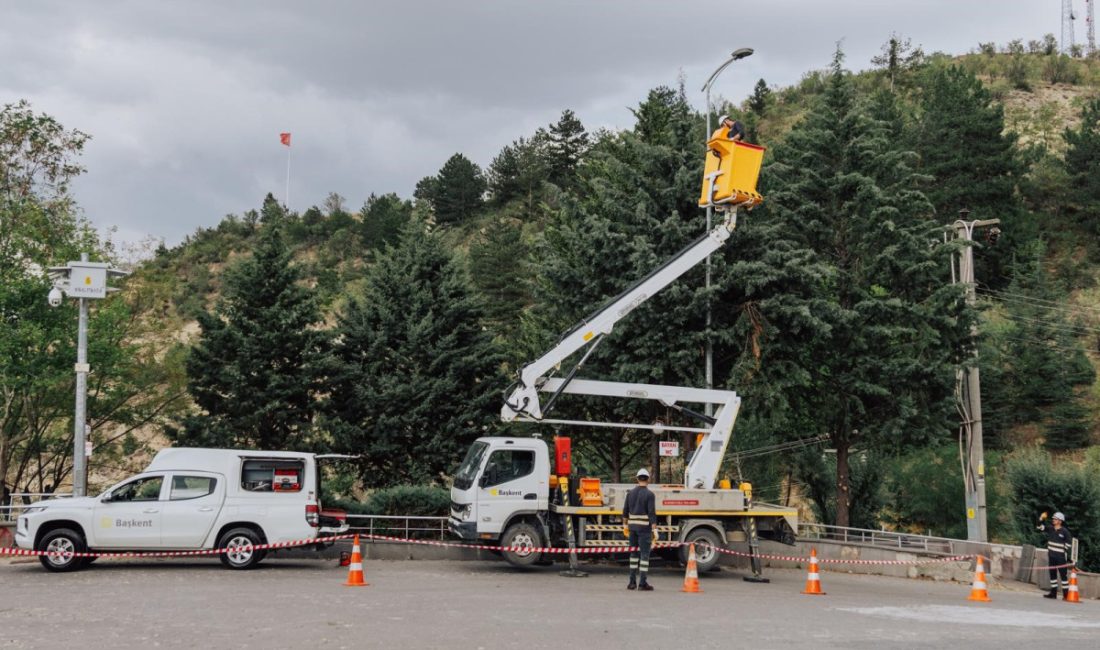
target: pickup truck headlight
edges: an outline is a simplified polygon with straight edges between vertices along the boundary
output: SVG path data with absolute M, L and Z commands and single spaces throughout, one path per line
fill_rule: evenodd
M 34 507 L 29 507 L 22 510 L 20 514 L 23 515 L 31 514 L 42 511 L 46 510 L 46 506 L 32 506 Z

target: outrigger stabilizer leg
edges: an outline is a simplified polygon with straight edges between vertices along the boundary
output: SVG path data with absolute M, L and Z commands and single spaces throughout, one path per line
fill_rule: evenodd
M 567 514 L 563 514 L 564 525 L 570 552 L 568 557 L 570 568 L 560 572 L 561 576 L 574 578 L 587 577 L 588 573 L 579 570 L 576 550 L 577 546 L 575 533 L 571 516 Z M 566 507 L 570 506 L 569 500 L 568 477 L 563 476 L 559 478 L 559 487 L 562 503 Z

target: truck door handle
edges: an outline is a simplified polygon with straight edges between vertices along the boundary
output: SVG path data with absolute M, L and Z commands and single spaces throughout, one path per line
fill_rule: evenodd
M 524 500 L 535 500 L 538 498 L 537 497 L 536 493 L 528 493 L 523 496 Z
M 148 514 L 153 514 L 159 512 L 159 509 L 148 508 L 143 510 L 143 513 Z
M 206 506 L 198 509 L 199 512 L 209 512 L 214 510 L 214 508 L 210 506 Z

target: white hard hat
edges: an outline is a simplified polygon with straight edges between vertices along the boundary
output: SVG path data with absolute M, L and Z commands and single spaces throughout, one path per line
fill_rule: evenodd
M 730 119 L 728 115 L 726 114 L 722 114 L 718 119 L 719 124 L 723 124 L 726 120 Z
M 1063 522 L 1065 522 L 1065 517 L 1063 513 L 1059 512 L 1055 512 L 1052 517 L 1054 519 L 1059 520 Z
M 637 471 L 637 478 L 642 479 L 649 479 L 650 475 L 647 469 L 642 468 Z

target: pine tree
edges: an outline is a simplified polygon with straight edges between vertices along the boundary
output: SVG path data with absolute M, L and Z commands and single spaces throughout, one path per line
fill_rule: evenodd
M 813 331 L 778 333 L 762 348 L 758 381 L 780 383 L 785 394 L 782 407 L 789 420 L 827 434 L 836 453 L 836 524 L 850 525 L 853 502 L 849 460 L 853 448 L 868 451 L 943 434 L 952 409 L 955 353 L 968 337 L 967 328 L 972 319 L 961 302 L 958 288 L 945 284 L 946 252 L 933 245 L 938 224 L 930 218 L 932 206 L 917 188 L 922 178 L 914 172 L 915 155 L 899 146 L 884 123 L 873 119 L 867 106 L 858 97 L 838 51 L 818 104 L 774 151 L 773 161 L 765 170 L 768 220 L 774 220 L 785 237 L 826 272 L 811 294 L 795 293 L 787 297 L 787 310 L 800 304 L 820 321 Z
M 998 245 L 981 251 L 976 257 L 977 277 L 991 286 L 1003 287 L 1008 279 L 1011 260 L 1024 252 L 1036 236 L 1034 221 L 1021 210 L 1016 194 L 1016 186 L 1024 170 L 1017 152 L 1015 134 L 1005 132 L 1003 106 L 995 101 L 980 80 L 971 73 L 957 66 L 929 67 L 921 80 L 920 111 L 910 134 L 910 144 L 921 158 L 918 171 L 931 177 L 932 182 L 925 185 L 925 193 L 941 221 L 948 223 L 957 219 L 959 209 L 971 210 L 971 219 L 1000 218 L 1004 235 Z
M 558 122 L 549 127 L 549 140 L 546 152 L 550 182 L 564 188 L 572 186 L 575 180 L 576 168 L 589 145 L 589 137 L 583 125 L 572 110 L 565 109 Z
M 187 362 L 188 390 L 202 413 L 185 419 L 182 429 L 168 432 L 179 445 L 240 448 L 283 449 L 310 449 L 315 443 L 312 437 L 314 415 L 325 372 L 326 333 L 317 328 L 322 318 L 312 293 L 300 284 L 301 275 L 275 226 L 265 226 L 252 255 L 226 272 L 222 299 L 213 313 L 204 312 L 198 317 L 202 333 Z
M 412 215 L 413 205 L 408 201 L 403 200 L 394 193 L 385 194 L 381 196 L 371 193 L 361 210 L 360 236 L 366 248 L 379 253 L 385 246 L 395 244 Z
M 512 220 L 503 218 L 491 224 L 470 248 L 470 268 L 472 280 L 484 298 L 486 321 L 494 326 L 495 330 L 505 336 L 518 328 L 520 314 L 531 301 L 530 290 L 527 284 L 529 259 L 529 249 L 523 240 L 521 227 Z
M 445 473 L 453 470 L 471 442 L 491 429 L 501 388 L 498 375 L 499 355 L 481 324 L 483 312 L 460 263 L 437 236 L 426 231 L 423 224 L 412 220 L 405 228 L 396 247 L 386 252 L 368 272 L 364 296 L 350 300 L 336 327 L 335 367 L 325 418 L 336 450 L 363 455 L 358 462 L 364 486 L 377 487 L 442 480 Z
M 562 332 L 703 233 L 703 213 L 694 203 L 702 168 L 699 141 L 692 133 L 695 118 L 685 100 L 672 89 L 658 88 L 634 112 L 640 118 L 633 132 L 603 135 L 592 147 L 579 171 L 576 190 L 563 198 L 562 207 L 551 218 L 536 254 L 540 267 L 535 304 L 526 322 L 529 328 L 520 359 L 534 358 L 552 344 Z M 703 273 L 701 267 L 630 313 L 586 363 L 585 375 L 615 380 L 680 385 L 701 385 L 703 314 L 699 307 Z M 652 434 L 647 431 L 591 431 L 575 436 L 579 456 L 590 470 L 607 472 L 617 481 L 625 468 L 647 457 Z M 557 410 L 586 419 L 651 422 L 668 414 L 650 404 L 616 404 L 562 399 Z
M 540 193 L 543 182 L 550 180 L 548 147 L 550 137 L 545 130 L 540 129 L 529 139 L 521 138 L 509 145 L 505 146 L 492 162 L 487 173 L 488 187 L 493 205 L 499 207 L 515 199 L 522 199 L 527 210 L 533 210 Z
M 456 153 L 444 165 L 437 176 L 423 179 L 418 184 L 414 195 L 418 198 L 426 200 L 434 211 L 436 222 L 442 224 L 455 224 L 467 221 L 478 213 L 484 207 L 484 197 L 487 187 L 486 182 L 479 167 L 461 154 Z
M 768 87 L 764 79 L 760 78 L 757 82 L 754 88 L 753 92 L 748 101 L 748 107 L 758 118 L 764 116 L 771 101 L 771 91 Z
M 1069 189 L 1069 211 L 1084 232 L 1094 237 L 1100 234 L 1100 176 L 1096 172 L 1097 161 L 1100 160 L 1100 98 L 1092 100 L 1083 107 L 1081 114 L 1081 123 L 1077 129 L 1066 129 L 1063 137 L 1067 146 L 1065 157 L 1065 169 L 1070 178 Z M 1094 239 L 1090 238 L 1086 240 L 1095 249 Z

